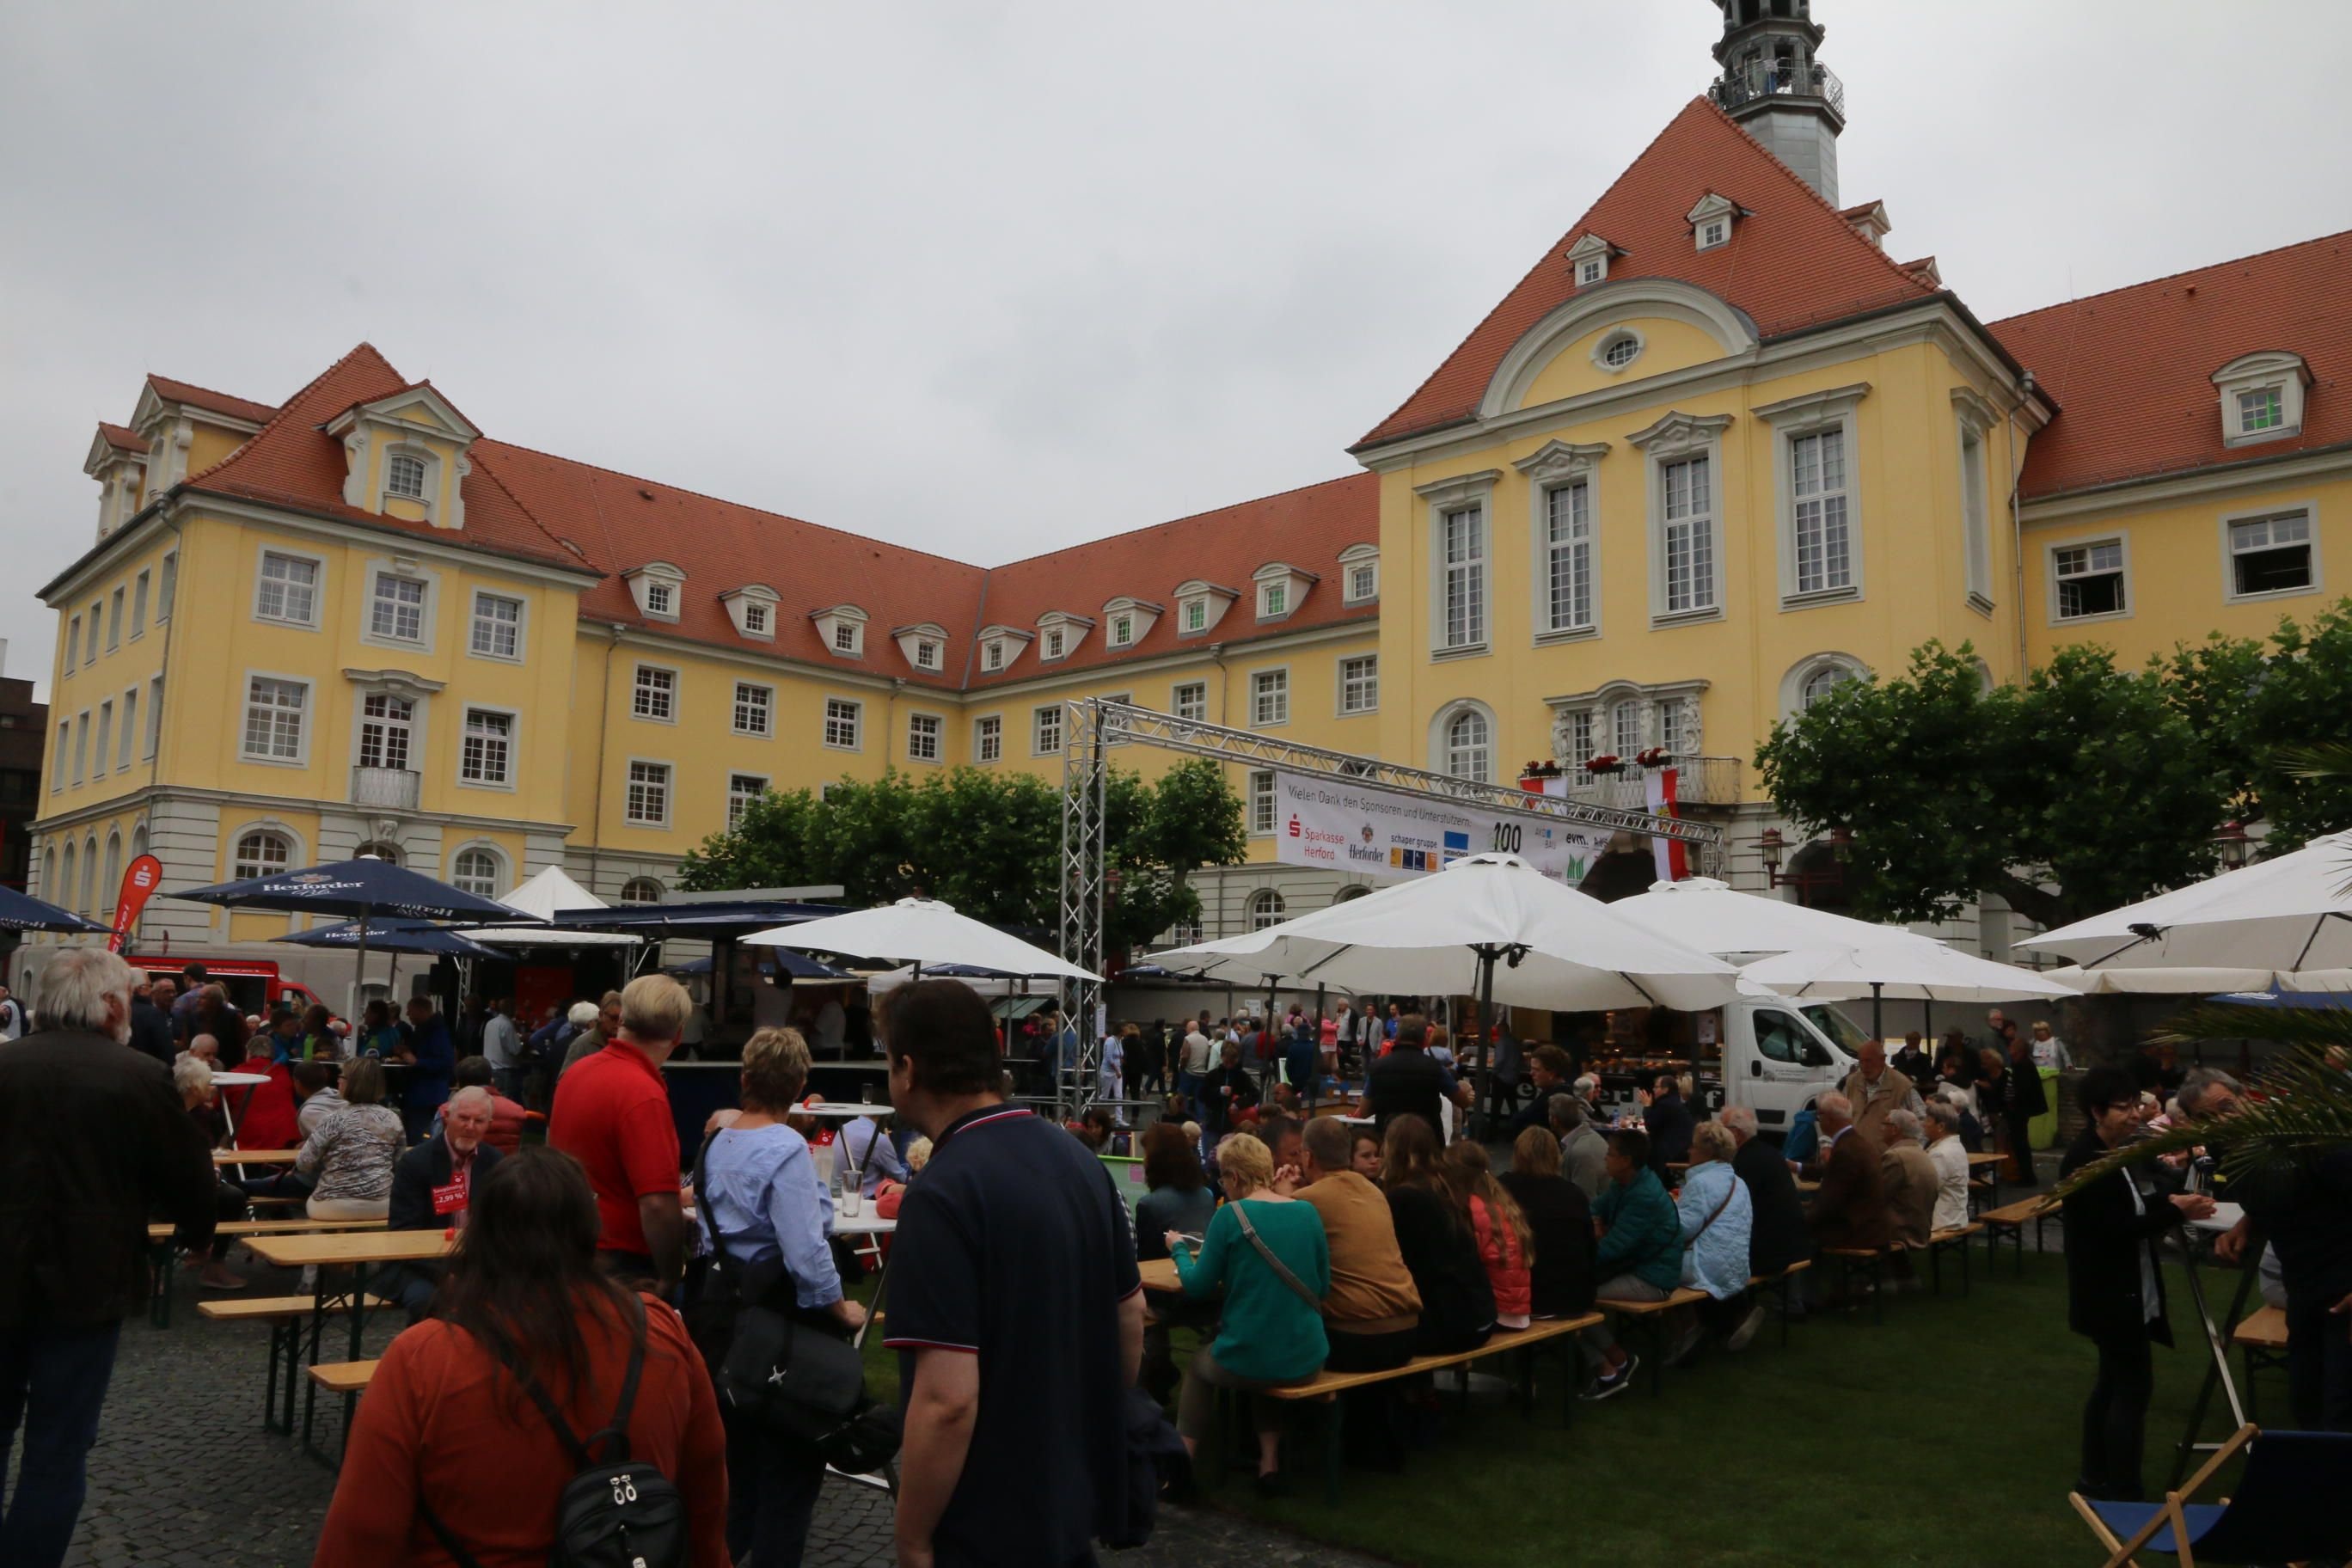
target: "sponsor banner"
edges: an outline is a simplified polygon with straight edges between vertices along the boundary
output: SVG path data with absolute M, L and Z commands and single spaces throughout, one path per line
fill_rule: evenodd
M 1277 859 L 1284 863 L 1347 870 L 1385 879 L 1406 879 L 1443 869 L 1447 863 L 1471 854 L 1499 851 L 1517 854 L 1545 874 L 1576 887 L 1603 850 L 1610 836 L 1607 831 L 1488 811 L 1468 804 L 1431 799 L 1354 784 L 1343 779 L 1276 771 L 1273 779 Z
M 126 868 L 119 895 L 109 942 L 109 951 L 121 952 L 129 946 L 130 934 L 148 902 L 159 886 L 163 869 L 158 859 L 151 855 L 142 855 L 132 859 Z

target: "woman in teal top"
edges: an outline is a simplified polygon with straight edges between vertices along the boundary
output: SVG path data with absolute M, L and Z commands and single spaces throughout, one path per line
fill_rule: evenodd
M 1329 1288 L 1329 1250 L 1320 1217 L 1311 1206 L 1274 1191 L 1272 1154 L 1259 1139 L 1244 1131 L 1225 1138 L 1217 1150 L 1218 1166 L 1229 1201 L 1214 1212 L 1196 1258 L 1174 1230 L 1165 1236 L 1186 1296 L 1202 1300 L 1223 1289 L 1223 1319 L 1217 1339 L 1196 1354 L 1182 1383 L 1177 1424 L 1189 1449 L 1195 1450 L 1212 1422 L 1214 1387 L 1253 1391 L 1253 1415 L 1260 1446 L 1258 1485 L 1262 1493 L 1276 1491 L 1280 1429 L 1280 1406 L 1255 1391 L 1310 1380 L 1321 1370 L 1328 1351 L 1319 1302 Z M 1244 1215 L 1256 1237 L 1298 1284 L 1286 1281 L 1242 1229 Z
M 1649 1166 L 1651 1149 L 1646 1132 L 1622 1128 L 1608 1133 L 1605 1163 L 1611 1183 L 1592 1210 L 1601 1233 L 1595 1261 L 1600 1300 L 1664 1301 L 1681 1284 L 1683 1246 L 1681 1219 L 1674 1202 Z M 1630 1385 L 1639 1360 L 1619 1345 L 1605 1323 L 1584 1331 L 1579 1343 L 1595 1374 L 1581 1398 L 1607 1399 Z

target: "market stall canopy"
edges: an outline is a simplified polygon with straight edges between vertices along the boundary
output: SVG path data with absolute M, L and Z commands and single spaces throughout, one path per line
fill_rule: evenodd
M 507 904 L 458 889 L 384 859 L 363 858 L 168 893 L 164 897 L 238 908 L 360 917 L 376 916 L 474 925 L 533 922 L 534 918 Z
M 552 922 L 558 916 L 586 910 L 604 910 L 609 907 L 557 867 L 548 867 L 507 893 L 500 901 L 539 921 Z M 599 931 L 542 924 L 484 929 L 471 933 L 477 942 L 499 948 L 575 948 L 630 946 L 644 939 L 624 932 Z
M 357 950 L 363 942 L 372 950 L 396 953 L 442 955 L 478 959 L 499 959 L 502 954 L 457 930 L 420 921 L 397 920 L 388 921 L 349 921 L 269 939 L 275 942 L 320 948 Z
M 827 984 L 853 982 L 861 976 L 788 949 L 774 948 L 757 961 L 762 972 L 773 970 L 796 983 Z M 711 974 L 713 968 L 712 958 L 706 956 L 679 964 L 666 966 L 663 972 L 677 978 Z
M 1908 935 L 1859 948 L 1843 946 L 1801 948 L 1754 962 L 1742 969 L 1746 978 L 1786 996 L 1816 1000 L 1906 1000 L 1936 1003 L 1996 1003 L 2046 998 L 2069 998 L 2078 994 L 2071 988 L 2030 971 L 1958 952 L 1933 939 Z
M 2024 940 L 2019 945 L 2067 958 L 2087 969 L 2200 967 L 2294 971 L 2352 966 L 2352 830 L 2315 838 L 2305 847 Z
M 0 931 L 38 931 L 75 933 L 107 933 L 111 928 L 14 889 L 0 886 Z
M 879 908 L 841 914 L 746 935 L 745 943 L 909 963 L 928 971 L 932 965 L 966 964 L 1004 975 L 1093 980 L 1100 978 L 1050 952 L 960 913 L 941 901 L 910 898 Z
M 1678 881 L 1658 881 L 1643 893 L 1614 901 L 1609 908 L 1682 943 L 1716 955 L 1779 953 L 1797 948 L 1864 944 L 1908 934 L 1900 928 L 1878 925 L 1767 896 L 1736 890 L 1718 879 L 1691 877 Z
M 2248 967 L 2099 968 L 2086 970 L 2077 964 L 2042 971 L 2043 976 L 2084 995 L 2172 994 L 2182 995 L 2267 992 L 2279 989 L 2311 992 L 2352 990 L 2352 970 L 2337 969 L 2300 972 Z
M 627 904 L 559 911 L 552 919 L 556 929 L 571 931 L 598 931 L 639 934 L 651 941 L 672 936 L 706 940 L 745 937 L 788 923 L 820 919 L 842 913 L 837 906 L 771 899 L 699 900 Z
M 1365 994 L 1478 995 L 1482 964 L 1492 962 L 1492 999 L 1498 1004 L 1570 1011 L 1649 1005 L 1703 1011 L 1738 996 L 1738 971 L 1719 959 L 1618 915 L 1615 909 L 1545 876 L 1517 856 L 1488 854 L 1457 859 L 1440 873 L 1402 882 L 1246 935 L 1155 953 L 1162 965 L 1195 967 L 1211 978 L 1256 986 L 1272 975 L 1295 987 L 1323 984 Z

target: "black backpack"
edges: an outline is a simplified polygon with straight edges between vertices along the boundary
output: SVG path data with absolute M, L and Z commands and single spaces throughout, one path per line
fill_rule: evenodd
M 537 1380 L 499 1348 L 497 1353 L 570 1452 L 578 1471 L 560 1495 L 550 1568 L 685 1568 L 688 1559 L 688 1533 L 684 1501 L 672 1481 L 652 1465 L 629 1460 L 627 1429 L 645 1358 L 646 1325 L 642 1304 L 631 1297 L 636 1314 L 628 1364 L 614 1415 L 606 1427 L 583 1444 Z M 481 1568 L 420 1497 L 420 1514 L 460 1568 Z

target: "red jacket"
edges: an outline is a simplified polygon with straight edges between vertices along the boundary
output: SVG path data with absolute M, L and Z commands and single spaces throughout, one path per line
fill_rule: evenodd
M 1483 1199 L 1474 1194 L 1468 1202 L 1479 1253 L 1487 1273 L 1498 1318 L 1527 1317 L 1531 1311 L 1531 1273 L 1515 1229 L 1498 1222 Z
M 236 1146 L 248 1150 L 280 1150 L 298 1147 L 302 1143 L 289 1069 L 283 1064 L 257 1055 L 250 1057 L 236 1071 L 267 1075 L 268 1082 L 254 1086 L 225 1085 L 218 1091 L 233 1117 L 236 1131 Z

